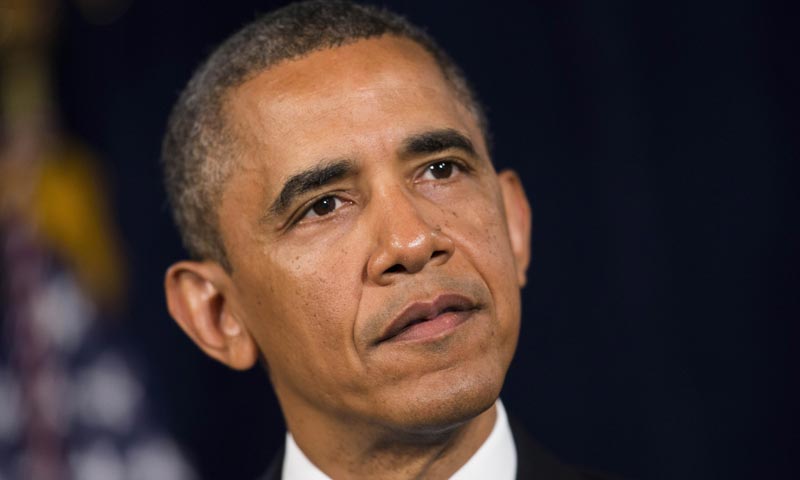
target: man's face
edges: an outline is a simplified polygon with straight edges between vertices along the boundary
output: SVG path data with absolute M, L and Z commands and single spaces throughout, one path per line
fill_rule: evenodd
M 308 409 L 345 422 L 363 422 L 399 430 L 413 431 L 464 421 L 489 407 L 498 395 L 517 342 L 520 313 L 519 289 L 527 262 L 527 231 L 520 238 L 518 222 L 507 223 L 505 204 L 525 196 L 497 178 L 475 117 L 457 97 L 430 55 L 414 42 L 390 36 L 324 50 L 269 68 L 232 92 L 225 111 L 240 154 L 224 190 L 218 221 L 232 268 L 229 306 L 264 354 L 277 395 L 290 421 L 293 409 Z

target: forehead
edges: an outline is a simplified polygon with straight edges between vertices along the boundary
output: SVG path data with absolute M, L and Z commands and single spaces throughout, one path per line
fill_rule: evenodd
M 243 154 L 240 162 L 246 167 L 257 168 L 269 163 L 270 177 L 277 180 L 290 172 L 295 163 L 345 155 L 357 157 L 359 151 L 390 149 L 408 135 L 427 128 L 452 128 L 469 134 L 480 150 L 483 145 L 474 117 L 459 98 L 435 61 L 426 50 L 411 40 L 388 36 L 358 41 L 344 46 L 321 50 L 295 60 L 283 62 L 262 72 L 233 91 L 226 104 L 226 116 Z

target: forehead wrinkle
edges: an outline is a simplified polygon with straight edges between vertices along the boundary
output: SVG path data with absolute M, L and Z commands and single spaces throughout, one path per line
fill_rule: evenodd
M 365 78 L 391 79 L 398 85 L 407 84 L 410 79 L 419 82 L 420 78 L 410 78 L 407 71 L 418 70 L 420 63 L 427 64 L 431 68 L 425 69 L 424 76 L 428 77 L 424 83 L 445 83 L 450 91 L 453 86 L 432 56 L 415 42 L 404 38 L 392 37 L 380 37 L 372 39 L 366 39 L 345 45 L 313 51 L 306 55 L 274 65 L 253 76 L 237 88 L 247 96 L 249 91 L 256 89 L 267 89 L 274 94 L 268 101 L 278 103 L 282 100 L 281 92 L 291 91 L 290 96 L 295 96 L 301 93 L 311 95 L 328 88 L 338 86 L 351 91 Z M 377 50 L 365 57 L 360 51 L 368 45 Z M 320 71 L 325 72 L 336 70 L 338 75 L 320 75 Z M 394 71 L 387 75 L 387 66 L 393 67 Z M 402 72 L 401 78 L 395 78 L 398 71 Z

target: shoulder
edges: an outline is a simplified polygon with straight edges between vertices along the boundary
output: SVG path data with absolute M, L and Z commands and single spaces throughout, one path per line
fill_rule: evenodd
M 273 458 L 267 470 L 263 476 L 259 477 L 259 480 L 282 480 L 282 470 L 285 453 L 285 445 L 280 448 L 280 449 Z
M 538 479 L 557 480 L 622 480 L 614 476 L 578 468 L 562 463 L 556 456 L 538 442 L 532 438 L 518 421 L 509 415 L 509 420 L 517 451 L 517 480 L 534 480 Z

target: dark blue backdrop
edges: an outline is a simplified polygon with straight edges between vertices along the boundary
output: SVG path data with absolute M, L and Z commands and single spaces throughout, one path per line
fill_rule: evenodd
M 756 1 L 584 2 L 385 2 L 432 32 L 463 66 L 487 105 L 495 136 L 495 162 L 520 170 L 533 204 L 533 265 L 524 294 L 523 337 L 503 396 L 506 406 L 563 459 L 645 479 L 762 478 L 788 476 L 798 444 L 798 323 L 800 311 L 798 195 L 798 7 Z M 96 149 L 111 180 L 116 210 L 133 268 L 133 293 L 123 332 L 142 350 L 159 413 L 207 478 L 251 478 L 264 468 L 284 434 L 276 403 L 261 372 L 233 373 L 207 359 L 186 339 L 166 314 L 161 287 L 164 268 L 183 254 L 165 206 L 157 160 L 166 114 L 192 70 L 217 42 L 275 2 L 133 1 L 126 13 L 109 25 L 90 24 L 69 4 L 65 9 L 59 44 L 59 88 L 66 127 Z

